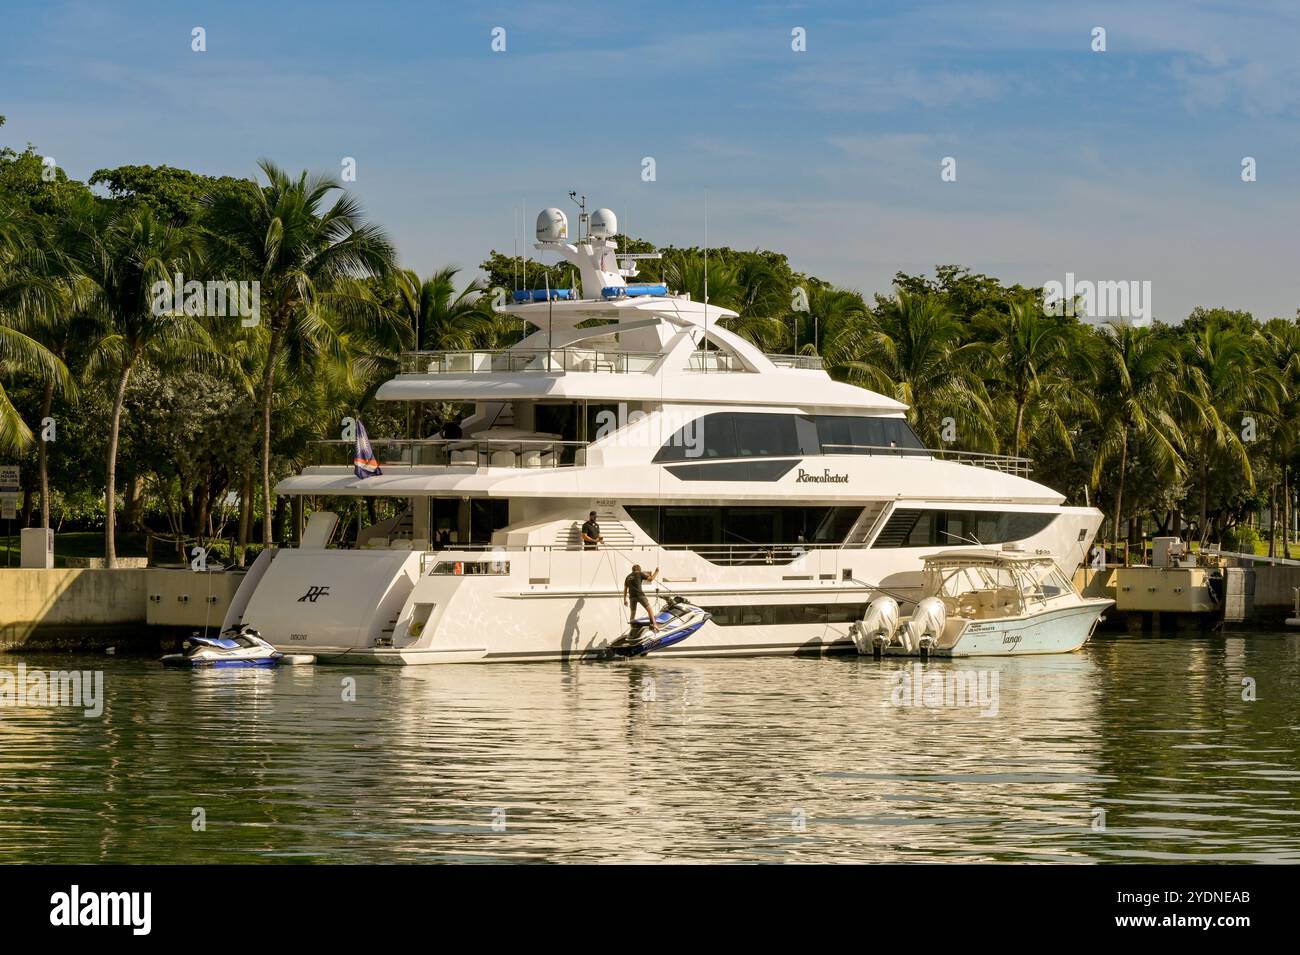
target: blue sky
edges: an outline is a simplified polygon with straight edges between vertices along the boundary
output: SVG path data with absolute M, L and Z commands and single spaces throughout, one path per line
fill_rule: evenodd
M 950 261 L 1032 286 L 1065 278 L 1151 280 L 1156 318 L 1177 321 L 1197 304 L 1248 308 L 1259 317 L 1292 316 L 1300 302 L 1296 264 L 1300 215 L 1300 4 L 1279 2 L 989 3 L 604 3 L 148 2 L 112 5 L 4 0 L 0 32 L 0 144 L 34 144 L 77 179 L 105 166 L 166 163 L 212 174 L 251 175 L 260 156 L 287 166 L 340 173 L 343 156 L 358 161 L 353 189 L 398 243 L 404 264 L 424 272 L 452 262 L 473 272 L 491 248 L 510 252 L 518 209 L 527 203 L 527 230 L 544 205 L 567 206 L 570 188 L 617 212 L 628 231 L 662 244 L 701 244 L 707 191 L 711 243 L 783 250 L 797 268 L 866 292 L 887 291 L 895 270 L 922 271 Z M 1256 158 L 1258 182 L 1240 181 L 1244 156 Z M 939 178 L 944 156 L 957 159 L 957 182 Z M 190 50 L 194 26 L 206 29 L 207 53 Z M 1091 30 L 1106 28 L 1107 52 L 1091 51 Z M 656 159 L 656 182 L 641 181 L 642 158 Z M 506 52 L 491 51 L 493 27 L 506 30 Z M 806 30 L 807 52 L 790 49 L 795 27 Z

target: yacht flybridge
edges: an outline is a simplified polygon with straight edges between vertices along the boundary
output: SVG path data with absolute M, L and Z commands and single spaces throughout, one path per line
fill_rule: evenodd
M 532 331 L 511 349 L 407 354 L 399 375 L 379 388 L 379 400 L 461 409 L 455 426 L 434 434 L 373 442 L 383 474 L 357 478 L 341 441 L 322 445 L 338 458 L 280 482 L 276 493 L 299 497 L 298 515 L 327 500 L 300 528 L 298 545 L 262 552 L 236 594 L 222 628 L 252 625 L 277 648 L 330 661 L 412 664 L 601 658 L 630 632 L 622 587 L 633 565 L 660 573 L 645 590 L 652 602 L 688 601 L 708 618 L 689 639 L 657 651 L 667 655 L 814 654 L 856 650 L 850 630 L 880 593 L 921 599 L 923 558 L 945 550 L 1007 548 L 1052 559 L 1069 574 L 1079 565 L 1102 519 L 1096 509 L 1063 506 L 1064 496 L 1029 479 L 1026 459 L 926 449 L 908 425 L 903 403 L 831 378 L 814 356 L 767 354 L 720 323 L 736 314 L 657 285 L 635 284 L 636 257 L 617 253 L 615 216 L 606 209 L 592 214 L 587 232 L 570 242 L 565 214 L 549 208 L 538 219 L 537 248 L 561 255 L 577 272 L 577 288 L 518 291 L 507 309 Z M 363 498 L 398 498 L 400 516 L 340 535 L 340 513 L 360 512 Z M 585 546 L 580 525 L 595 510 L 600 544 Z

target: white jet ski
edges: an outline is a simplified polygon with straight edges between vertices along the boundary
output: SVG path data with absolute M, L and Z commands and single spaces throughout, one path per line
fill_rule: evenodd
M 164 666 L 181 668 L 216 667 L 234 668 L 273 667 L 280 663 L 284 655 L 263 639 L 257 630 L 246 625 L 232 627 L 217 637 L 207 637 L 194 633 L 182 643 L 182 652 L 165 655 L 161 660 Z

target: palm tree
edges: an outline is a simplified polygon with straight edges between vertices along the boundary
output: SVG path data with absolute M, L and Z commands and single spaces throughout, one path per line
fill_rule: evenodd
M 812 323 L 813 341 L 802 346 L 799 350 L 823 355 L 828 367 L 837 368 L 864 348 L 868 314 L 866 306 L 858 292 L 822 284 L 814 284 L 808 294 L 808 312 L 795 314 L 795 322 Z
M 70 252 L 89 288 L 85 313 L 98 332 L 87 361 L 87 374 L 103 373 L 114 383 L 105 466 L 105 558 L 107 566 L 116 567 L 116 481 L 118 448 L 126 393 L 133 371 L 143 363 L 198 359 L 212 352 L 211 338 L 197 319 L 180 310 L 157 308 L 155 285 L 162 283 L 171 286 L 175 272 L 197 271 L 197 235 L 191 230 L 160 223 L 146 206 L 80 217 L 68 236 Z
M 364 223 L 358 201 L 346 192 L 331 205 L 326 202 L 343 186 L 331 177 L 301 174 L 296 180 L 267 159 L 258 164 L 268 183 L 245 195 L 224 191 L 205 196 L 207 237 L 216 262 L 260 283 L 261 322 L 257 330 L 265 339 L 259 400 L 261 407 L 261 486 L 263 505 L 263 544 L 273 543 L 271 482 L 272 414 L 276 375 L 285 361 L 301 372 L 323 356 L 346 362 L 346 352 L 328 313 L 352 320 L 366 316 L 383 317 L 375 300 L 344 279 L 386 275 L 396 266 L 393 245 L 379 227 Z
M 1280 471 L 1282 486 L 1283 557 L 1290 560 L 1290 531 L 1292 519 L 1292 501 L 1291 468 L 1300 452 L 1300 325 L 1293 321 L 1275 319 L 1265 324 L 1262 331 L 1266 355 L 1279 375 L 1282 386 L 1280 404 L 1271 429 L 1270 444 L 1274 466 Z M 1270 556 L 1274 545 L 1271 537 Z M 1276 526 L 1276 516 L 1271 521 Z
M 844 363 L 850 377 L 910 406 L 909 417 L 919 436 L 932 447 L 942 443 L 942 419 L 948 416 L 962 422 L 966 445 L 985 443 L 992 435 L 992 413 L 981 373 L 987 357 L 987 346 L 978 342 L 963 342 L 964 328 L 937 296 L 898 292 L 894 299 L 881 302 L 870 318 L 862 353 Z
M 1238 430 L 1243 416 L 1252 413 L 1263 416 L 1276 411 L 1281 384 L 1277 371 L 1266 361 L 1256 361 L 1264 340 L 1257 335 L 1252 336 L 1213 320 L 1200 329 L 1185 343 L 1183 361 L 1185 386 L 1177 393 L 1184 408 L 1192 447 L 1197 463 L 1200 492 L 1199 537 L 1203 545 L 1208 538 L 1208 504 L 1211 463 L 1222 462 L 1235 469 L 1236 474 L 1249 490 L 1255 489 L 1254 475 L 1247 449 Z
M 738 286 L 738 310 L 745 313 L 781 315 L 790 309 L 791 289 L 783 271 L 777 264 L 758 250 L 735 253 L 734 260 L 735 275 Z
M 1108 465 L 1118 459 L 1113 521 L 1113 540 L 1119 540 L 1127 468 L 1135 446 L 1140 445 L 1152 461 L 1172 471 L 1181 468 L 1181 450 L 1178 443 L 1179 427 L 1170 410 L 1171 397 L 1179 387 L 1177 349 L 1168 339 L 1158 336 L 1152 328 L 1113 324 L 1105 327 L 1099 338 L 1099 371 L 1098 390 L 1102 397 L 1102 430 L 1092 469 L 1092 483 L 1097 487 Z
M 422 281 L 414 270 L 402 270 L 396 274 L 397 294 L 396 310 L 403 324 L 412 328 L 411 338 L 417 350 L 465 351 L 486 345 L 493 332 L 491 313 L 485 313 L 483 293 L 488 289 L 483 281 L 474 278 L 457 293 L 455 280 L 460 268 L 447 265 Z
M 38 224 L 11 208 L 0 206 L 0 367 L 35 375 L 40 378 L 49 394 L 71 388 L 71 378 L 63 361 L 42 343 L 41 338 L 58 324 L 65 289 L 47 251 Z M 9 452 L 19 451 L 30 445 L 33 433 L 11 402 L 0 377 L 0 449 Z M 44 475 L 45 445 L 43 441 L 39 450 Z M 42 501 L 47 498 L 43 476 Z M 48 414 L 48 406 L 43 406 L 42 418 Z
M 744 264 L 746 257 L 739 256 L 733 261 L 721 253 L 709 253 L 706 270 L 705 255 L 692 250 L 668 252 L 663 264 L 662 275 L 672 291 L 689 294 L 693 300 L 738 312 L 738 317 L 721 319 L 720 324 L 766 351 L 776 351 L 788 337 L 783 317 L 789 310 L 789 301 L 775 293 L 776 274 L 767 272 L 761 262 Z
M 990 366 L 1013 408 L 1011 427 L 1013 455 L 1019 456 L 1023 451 L 1026 415 L 1065 397 L 1072 374 L 1077 373 L 1079 360 L 1088 355 L 1073 326 L 1048 315 L 1035 303 L 1016 302 L 1010 305 L 1008 314 L 986 314 L 979 324 L 990 337 L 993 345 L 993 360 Z

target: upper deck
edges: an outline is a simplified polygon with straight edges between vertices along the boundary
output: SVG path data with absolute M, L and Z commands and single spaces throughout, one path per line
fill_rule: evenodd
M 510 308 L 538 328 L 512 348 L 459 351 L 421 351 L 404 354 L 398 375 L 380 387 L 377 398 L 395 401 L 497 401 L 523 399 L 545 399 L 769 406 L 787 404 L 796 396 L 800 402 L 831 408 L 851 408 L 879 414 L 904 414 L 907 406 L 883 395 L 830 378 L 818 356 L 767 353 L 717 323 L 735 313 L 684 298 L 657 295 L 614 303 L 570 300 Z

